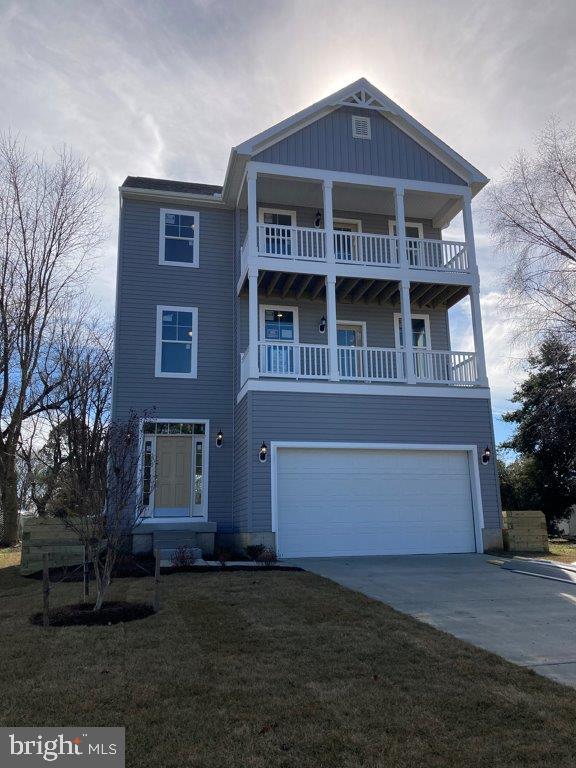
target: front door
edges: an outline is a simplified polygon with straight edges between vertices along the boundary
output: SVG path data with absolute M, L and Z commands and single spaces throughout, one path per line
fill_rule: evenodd
M 281 376 L 292 375 L 296 373 L 295 365 L 296 361 L 295 356 L 294 344 L 297 339 L 297 329 L 295 321 L 295 310 L 282 307 L 262 307 L 261 312 L 261 327 L 260 331 L 261 337 L 266 343 L 261 352 L 260 369 L 262 373 Z
M 158 436 L 156 440 L 156 458 L 155 515 L 161 517 L 191 516 L 192 470 L 193 437 L 189 436 Z
M 279 211 L 260 209 L 260 220 L 262 224 L 267 225 L 263 228 L 264 232 L 264 243 L 260 242 L 260 251 L 263 244 L 265 254 L 279 256 L 292 256 L 294 250 L 292 240 L 293 228 L 295 225 L 295 217 L 293 213 L 289 211 Z
M 345 378 L 358 378 L 363 376 L 363 361 L 361 348 L 364 346 L 363 329 L 363 325 L 354 323 L 337 323 L 337 339 L 340 377 Z

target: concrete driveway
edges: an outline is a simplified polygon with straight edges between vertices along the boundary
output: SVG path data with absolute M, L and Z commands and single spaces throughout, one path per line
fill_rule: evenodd
M 480 555 L 433 555 L 427 556 L 328 558 L 290 560 L 294 564 L 379 600 L 468 642 L 498 654 L 511 661 L 568 685 L 576 687 L 576 585 L 506 571 L 487 562 L 495 557 Z

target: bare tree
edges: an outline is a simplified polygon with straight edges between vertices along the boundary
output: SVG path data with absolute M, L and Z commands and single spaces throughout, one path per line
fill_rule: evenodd
M 549 332 L 559 334 L 574 343 L 576 339 L 576 129 L 562 126 L 552 119 L 537 138 L 533 154 L 520 152 L 507 169 L 503 179 L 486 192 L 485 212 L 500 249 L 508 258 L 506 311 L 513 314 L 518 331 L 536 341 Z
M 75 316 L 72 311 L 90 266 L 94 250 L 102 238 L 101 217 L 101 191 L 83 159 L 76 157 L 66 148 L 59 152 L 53 164 L 30 154 L 20 140 L 4 134 L 0 139 L 0 515 L 0 542 L 11 545 L 18 540 L 18 504 L 17 449 L 25 420 L 61 407 L 66 397 L 61 388 L 70 367 L 70 351 L 75 345 Z

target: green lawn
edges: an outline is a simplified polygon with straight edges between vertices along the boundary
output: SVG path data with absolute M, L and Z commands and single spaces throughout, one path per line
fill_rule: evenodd
M 13 565 L 0 570 L 0 647 L 2 651 L 1 725 L 126 725 L 129 768 L 277 768 L 376 768 L 496 768 L 500 766 L 573 768 L 576 751 L 576 692 L 463 643 L 376 602 L 310 574 L 294 572 L 183 574 L 162 577 L 163 607 L 159 614 L 141 621 L 111 627 L 44 629 L 30 626 L 27 616 L 41 606 L 41 582 L 22 579 Z M 117 580 L 114 597 L 139 600 L 151 597 L 151 578 Z M 53 597 L 60 604 L 79 600 L 81 584 L 58 586 Z

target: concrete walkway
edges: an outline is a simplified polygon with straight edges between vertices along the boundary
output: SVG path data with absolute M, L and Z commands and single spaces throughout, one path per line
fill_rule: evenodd
M 470 643 L 496 653 L 515 663 L 530 667 L 535 671 L 562 683 L 576 687 L 576 585 L 515 573 L 490 564 L 496 558 L 482 555 L 434 555 L 425 556 L 295 559 L 290 562 L 381 601 Z

